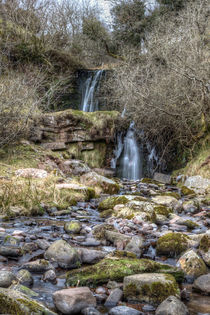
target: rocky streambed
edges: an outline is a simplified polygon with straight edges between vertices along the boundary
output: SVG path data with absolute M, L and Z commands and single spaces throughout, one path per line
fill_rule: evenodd
M 210 209 L 206 191 L 195 191 L 183 185 L 179 187 L 146 179 L 139 181 L 121 181 L 119 195 L 101 194 L 100 198 L 82 202 L 61 211 L 55 207 L 48 208 L 43 216 L 30 218 L 22 217 L 4 222 L 0 221 L 0 310 L 2 314 L 73 314 L 96 315 L 102 314 L 119 315 L 127 314 L 134 315 L 142 314 L 171 315 L 205 315 L 210 314 Z

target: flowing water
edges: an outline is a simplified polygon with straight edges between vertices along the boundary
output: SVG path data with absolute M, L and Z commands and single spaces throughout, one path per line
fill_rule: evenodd
M 82 95 L 81 110 L 87 112 L 93 112 L 99 110 L 98 104 L 98 100 L 96 96 L 99 86 L 100 81 L 103 73 L 103 70 L 96 70 L 98 71 L 90 72 L 90 73 L 87 79 L 84 84 L 84 85 L 82 89 Z

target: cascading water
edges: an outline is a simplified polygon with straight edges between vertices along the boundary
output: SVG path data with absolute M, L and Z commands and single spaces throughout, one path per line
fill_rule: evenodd
M 123 142 L 122 139 L 122 135 L 119 136 L 117 146 L 115 152 L 115 157 L 112 161 L 112 167 L 116 167 L 117 161 L 118 159 L 119 161 L 119 168 L 118 172 L 120 175 L 120 177 L 130 180 L 137 180 L 141 178 L 142 176 L 142 164 L 141 151 L 136 139 L 136 135 L 135 131 L 134 122 L 133 123 L 132 121 Z
M 98 100 L 95 96 L 97 92 L 99 87 L 99 83 L 103 73 L 103 70 L 98 70 L 93 72 L 92 73 L 91 71 L 89 76 L 85 82 L 84 87 L 83 85 L 82 95 L 81 110 L 87 112 L 93 112 L 99 110 L 98 105 Z

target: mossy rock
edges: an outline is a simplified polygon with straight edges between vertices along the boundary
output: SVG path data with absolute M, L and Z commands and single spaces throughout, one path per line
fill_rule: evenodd
M 168 297 L 172 295 L 175 296 L 179 296 L 180 292 L 177 284 L 175 278 L 171 275 L 167 274 L 155 273 L 138 274 L 130 276 L 124 278 L 124 286 L 123 288 L 124 296 L 128 301 L 143 302 L 150 303 L 156 305 L 160 304 L 163 301 Z
M 176 198 L 178 201 L 181 197 L 178 193 L 174 192 L 165 192 L 160 195 L 165 196 L 167 196 Z
M 0 289 L 0 311 L 2 314 L 19 315 L 50 315 L 55 315 L 57 314 L 53 312 L 40 303 L 19 292 L 15 290 L 7 289 Z
M 201 239 L 199 247 L 199 250 L 205 253 L 207 253 L 210 249 L 210 236 L 206 235 L 204 235 Z
M 183 222 L 183 225 L 188 226 L 186 227 L 190 230 L 192 230 L 199 227 L 199 225 L 195 222 L 191 220 L 187 220 Z
M 188 243 L 189 237 L 181 233 L 167 233 L 159 238 L 157 244 L 157 254 L 160 255 L 164 255 L 170 257 L 175 257 L 185 251 L 188 247 Z
M 109 280 L 114 281 L 122 281 L 125 276 L 127 276 L 139 273 L 147 273 L 154 272 L 169 273 L 177 277 L 178 280 L 183 279 L 183 273 L 180 269 L 172 267 L 168 265 L 161 264 L 151 260 L 143 259 L 136 259 L 116 257 L 111 257 L 105 259 L 94 265 L 89 267 L 85 267 L 80 269 L 69 271 L 66 276 L 66 282 L 67 286 L 77 286 L 79 283 L 79 286 L 88 286 L 95 287 L 100 284 L 107 283 Z
M 185 196 L 195 196 L 196 195 L 194 190 L 191 189 L 185 186 L 182 186 L 181 189 L 181 193 Z
M 159 205 L 157 206 L 156 207 L 155 205 L 154 210 L 157 215 L 163 215 L 167 217 L 169 216 L 169 213 L 170 215 L 173 211 L 172 209 L 167 207 L 163 205 Z
M 202 275 L 207 273 L 207 268 L 204 262 L 201 257 L 199 257 L 195 251 L 190 249 L 181 256 L 178 262 L 181 268 L 185 273 L 186 274 L 197 278 L 198 277 Z
M 107 209 L 109 210 L 105 210 L 100 213 L 100 218 L 107 218 L 111 216 L 112 216 L 113 212 L 113 210 L 111 209 Z
M 105 234 L 107 230 L 110 231 L 112 231 L 117 232 L 116 228 L 112 225 L 108 224 L 98 224 L 100 225 L 96 225 L 93 229 L 93 235 L 94 235 L 96 239 L 104 240 L 105 238 Z
M 148 184 L 154 184 L 160 186 L 164 186 L 164 184 L 162 184 L 159 182 L 150 178 L 144 178 L 140 181 L 143 183 Z
M 80 222 L 75 220 L 70 221 L 72 222 L 66 222 L 64 226 L 64 229 L 66 233 L 71 234 L 79 234 L 82 228 L 82 226 Z
M 98 210 L 101 211 L 111 209 L 113 209 L 115 205 L 120 204 L 125 204 L 129 202 L 129 199 L 124 196 L 112 196 L 110 197 L 109 197 L 99 203 Z

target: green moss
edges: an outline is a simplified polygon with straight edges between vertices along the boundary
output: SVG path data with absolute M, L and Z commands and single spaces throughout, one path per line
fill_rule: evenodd
M 207 252 L 209 251 L 210 247 L 210 237 L 206 235 L 204 235 L 201 239 L 199 247 L 199 251 L 200 250 L 206 253 Z
M 124 196 L 113 196 L 109 197 L 99 203 L 98 210 L 101 211 L 105 210 L 112 209 L 116 206 L 114 205 L 121 204 L 125 204 L 129 202 L 129 200 Z
M 144 178 L 140 181 L 143 183 L 150 184 L 154 184 L 160 186 L 164 185 L 150 178 Z
M 111 209 L 107 209 L 109 210 L 104 210 L 104 211 L 100 213 L 100 218 L 106 218 L 112 216 L 113 210 Z
M 102 224 L 95 226 L 93 230 L 93 235 L 98 239 L 103 239 L 101 240 L 105 239 L 105 233 L 108 229 L 108 231 L 113 231 L 117 232 L 117 231 L 113 225 L 107 224 Z
M 195 191 L 191 189 L 187 188 L 189 187 L 183 186 L 181 188 L 181 193 L 185 196 L 195 196 Z
M 155 206 L 154 209 L 155 213 L 158 214 L 163 215 L 167 217 L 168 217 L 169 214 L 173 212 L 172 209 L 169 208 L 163 205 L 157 205 L 159 206 Z
M 157 253 L 160 255 L 165 255 L 171 257 L 172 257 L 176 256 L 180 254 L 188 248 L 188 237 L 185 235 L 181 233 L 167 233 L 167 234 L 159 238 L 157 244 Z
M 68 272 L 66 277 L 66 282 L 67 286 L 78 286 L 78 282 L 80 286 L 86 286 L 86 285 L 94 287 L 100 284 L 106 283 L 110 280 L 117 281 L 122 281 L 125 276 L 141 273 L 150 272 L 164 272 L 164 265 L 151 260 L 143 259 L 120 258 L 114 257 L 112 258 L 107 258 L 94 265 L 89 267 L 85 267 L 78 270 L 73 270 Z M 173 270 L 175 274 L 177 269 L 166 265 L 168 269 Z
M 189 230 L 191 230 L 200 226 L 195 222 L 191 220 L 187 220 L 183 222 L 184 225 L 188 227 Z
M 181 197 L 178 193 L 172 192 L 165 192 L 160 194 L 162 195 L 160 196 L 168 196 L 176 198 L 177 200 L 181 198 Z

